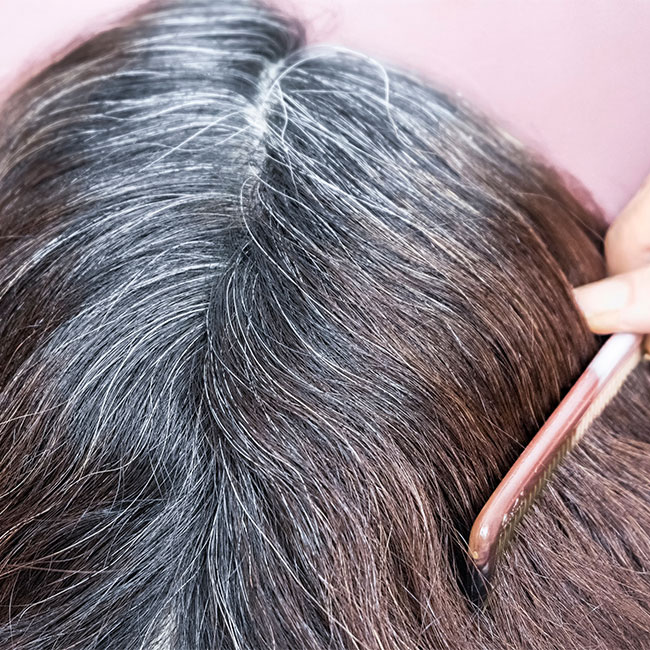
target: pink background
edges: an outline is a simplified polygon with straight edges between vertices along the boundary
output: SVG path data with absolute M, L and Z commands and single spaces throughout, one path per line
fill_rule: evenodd
M 650 170 L 650 0 L 274 0 L 307 21 L 312 41 L 339 43 L 419 71 L 448 88 L 461 92 L 554 162 L 581 179 L 611 217 L 617 213 Z M 58 51 L 138 5 L 138 0 L 0 0 L 0 97 L 26 75 Z

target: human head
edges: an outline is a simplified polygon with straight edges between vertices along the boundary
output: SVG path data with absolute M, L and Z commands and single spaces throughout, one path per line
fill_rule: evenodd
M 608 491 L 634 501 L 639 527 L 624 535 L 600 531 L 617 523 L 617 499 L 584 502 L 604 487 L 591 456 L 614 445 L 606 428 L 569 461 L 525 524 L 501 571 L 490 609 L 478 614 L 465 591 L 464 543 L 473 518 L 497 481 L 597 347 L 573 301 L 570 287 L 602 276 L 602 223 L 594 207 L 576 198 L 559 175 L 459 100 L 359 54 L 335 48 L 305 49 L 300 26 L 254 3 L 193 0 L 148 8 L 126 26 L 95 37 L 38 76 L 8 104 L 0 163 L 0 431 L 6 468 L 0 478 L 6 513 L 0 533 L 0 597 L 5 613 L 0 639 L 21 648 L 153 647 L 194 648 L 402 648 L 605 647 L 615 632 L 622 647 L 635 647 L 649 622 L 639 595 L 649 559 L 640 552 L 650 517 L 638 478 L 648 460 L 631 467 L 632 450 L 648 444 L 636 429 L 613 455 Z M 598 565 L 602 589 L 577 568 Z M 588 616 L 589 622 L 575 626 L 568 615 Z

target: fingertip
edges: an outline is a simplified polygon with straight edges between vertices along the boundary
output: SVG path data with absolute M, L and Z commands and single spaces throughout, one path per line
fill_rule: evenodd
M 607 314 L 609 319 L 613 318 L 613 313 L 622 310 L 629 302 L 631 290 L 629 282 L 622 278 L 614 277 L 574 288 L 573 293 L 578 306 L 588 321 L 597 316 L 604 318 L 603 314 Z
M 606 334 L 610 334 L 618 331 L 622 331 L 620 325 L 620 311 L 616 310 L 608 311 L 592 314 L 586 318 L 589 328 L 593 333 L 602 335 Z

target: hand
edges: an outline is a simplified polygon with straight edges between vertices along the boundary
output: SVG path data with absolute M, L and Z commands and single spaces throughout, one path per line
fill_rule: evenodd
M 576 288 L 574 294 L 577 302 L 584 314 L 592 331 L 601 334 L 619 332 L 650 333 L 650 175 L 642 187 L 609 228 L 605 240 L 605 254 L 610 277 Z M 650 338 L 646 337 L 646 345 Z

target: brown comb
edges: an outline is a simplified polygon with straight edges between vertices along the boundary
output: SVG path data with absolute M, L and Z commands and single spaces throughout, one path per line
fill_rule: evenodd
M 622 333 L 611 336 L 516 461 L 490 497 L 474 522 L 469 539 L 469 553 L 483 586 L 477 586 L 482 595 L 494 574 L 495 565 L 511 539 L 517 526 L 554 470 L 568 453 L 576 446 L 590 425 L 601 413 L 617 392 L 641 358 L 643 335 Z

